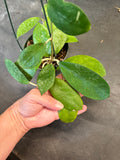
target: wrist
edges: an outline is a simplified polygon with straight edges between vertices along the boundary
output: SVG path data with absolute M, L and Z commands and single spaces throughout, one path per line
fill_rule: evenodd
M 17 110 L 18 106 L 17 107 L 18 103 L 18 102 L 14 104 L 10 107 L 1 115 L 0 114 L 0 119 L 1 131 L 3 132 L 0 132 L 0 159 L 6 159 L 9 154 L 13 149 L 18 142 L 25 134 L 28 130 L 25 126 L 23 122 L 22 117 Z
M 12 105 L 12 106 L 7 109 L 8 115 L 9 113 L 9 118 L 11 123 L 11 127 L 14 128 L 14 132 L 15 131 L 17 135 L 21 136 L 21 137 L 29 131 L 29 129 L 25 126 L 24 121 L 24 120 L 23 116 L 19 113 L 18 109 L 19 105 L 19 101 L 18 101 L 16 102 Z

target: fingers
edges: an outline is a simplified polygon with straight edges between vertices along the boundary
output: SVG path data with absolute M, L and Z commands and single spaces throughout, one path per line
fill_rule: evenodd
M 31 96 L 33 100 L 33 101 L 37 101 L 35 102 L 46 107 L 53 110 L 59 110 L 63 108 L 64 107 L 63 104 L 58 101 L 51 96 L 47 93 L 42 95 L 42 97 L 38 89 L 36 88 L 32 90 L 31 91 Z
M 78 115 L 79 115 L 87 111 L 87 106 L 85 105 L 83 105 L 83 109 L 78 111 Z
M 27 120 L 26 118 L 26 124 L 29 129 L 38 127 L 42 127 L 48 125 L 56 120 L 60 119 L 59 118 L 58 113 L 58 111 L 48 110 L 50 109 L 44 108 L 40 111 L 42 112 L 39 112 L 36 116 L 28 118 Z
M 84 95 L 80 93 L 79 92 L 80 97 L 83 97 Z
M 48 108 L 43 108 L 43 110 L 41 110 L 41 112 L 35 117 L 34 122 L 35 122 L 34 127 L 42 127 L 47 125 L 53 122 L 54 122 L 54 121 L 59 119 L 58 111 L 55 111 L 47 109 Z M 78 110 L 78 115 L 83 113 L 87 110 L 87 106 L 85 105 L 83 105 L 83 109 L 79 111 Z M 33 121 L 32 122 L 33 124 Z
M 63 75 L 61 74 L 60 74 L 56 76 L 57 78 L 62 79 L 63 79 Z

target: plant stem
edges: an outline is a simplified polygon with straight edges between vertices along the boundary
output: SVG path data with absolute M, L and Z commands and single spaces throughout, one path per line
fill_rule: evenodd
M 51 38 L 50 38 L 44 43 L 46 44 L 53 39 Z
M 7 12 L 8 16 L 12 29 L 14 36 L 17 42 L 19 47 L 20 47 L 21 50 L 23 50 L 17 38 L 13 24 L 11 18 L 8 7 L 6 0 L 4 0 L 5 5 Z
M 37 84 L 33 83 L 34 82 L 30 82 L 28 83 L 36 87 L 37 87 Z
M 50 36 L 51 38 L 51 34 L 48 22 L 45 10 L 44 5 L 42 0 L 40 0 L 43 11 L 46 22 L 48 30 Z
M 52 21 L 51 24 L 51 63 L 54 56 L 54 52 L 53 41 L 53 32 Z
M 50 31 L 50 29 L 47 18 L 45 10 L 44 5 L 42 0 L 40 0 L 43 11 L 45 19 L 47 26 L 50 37 L 51 37 L 51 32 L 53 31 Z M 55 56 L 55 52 L 53 42 L 51 39 L 52 48 L 50 49 L 53 50 L 53 56 Z M 47 3 L 47 0 L 46 1 Z M 51 52 L 52 52 L 52 51 L 51 50 Z M 51 55 L 51 57 L 52 57 L 52 56 Z

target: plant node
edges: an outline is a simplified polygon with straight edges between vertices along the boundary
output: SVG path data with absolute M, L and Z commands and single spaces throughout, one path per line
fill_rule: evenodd
M 53 39 L 51 38 L 50 38 L 44 43 L 46 44 Z
M 59 65 L 59 60 L 54 57 L 53 57 L 51 62 L 51 57 L 47 58 L 42 59 L 42 67 L 40 68 L 44 68 L 45 66 L 45 65 L 49 64 L 53 64 L 55 67 L 55 65 Z

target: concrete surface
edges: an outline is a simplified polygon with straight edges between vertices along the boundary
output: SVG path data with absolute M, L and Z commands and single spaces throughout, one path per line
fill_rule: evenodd
M 107 72 L 107 76 L 105 78 L 108 82 L 111 88 L 111 93 L 110 98 L 103 101 L 95 101 L 85 98 L 84 97 L 84 102 L 88 107 L 88 111 L 82 115 L 79 116 L 76 121 L 70 124 L 65 124 L 59 121 L 57 121 L 50 125 L 46 127 L 31 130 L 30 132 L 26 134 L 16 146 L 13 152 L 16 155 L 22 160 L 94 160 L 120 160 L 120 154 L 119 150 L 120 146 L 120 102 L 119 98 L 120 94 L 120 13 L 113 7 L 120 7 L 120 0 L 70 0 L 68 1 L 73 2 L 81 7 L 85 12 L 88 16 L 90 20 L 92 25 L 92 29 L 87 33 L 78 37 L 79 43 L 70 45 L 69 56 L 77 54 L 83 54 L 95 57 L 101 61 L 105 67 Z M 4 63 L 4 59 L 7 58 L 15 61 L 19 54 L 19 49 L 13 35 L 4 6 L 3 1 L 0 1 L 0 71 L 0 113 L 1 113 L 16 100 L 21 97 L 31 89 L 31 86 L 22 85 L 17 82 L 10 76 L 5 67 Z M 14 24 L 15 28 L 25 19 L 32 16 L 41 16 L 39 1 L 9 0 L 8 4 L 9 4 L 10 11 Z M 22 44 L 23 44 L 26 37 L 20 39 Z

